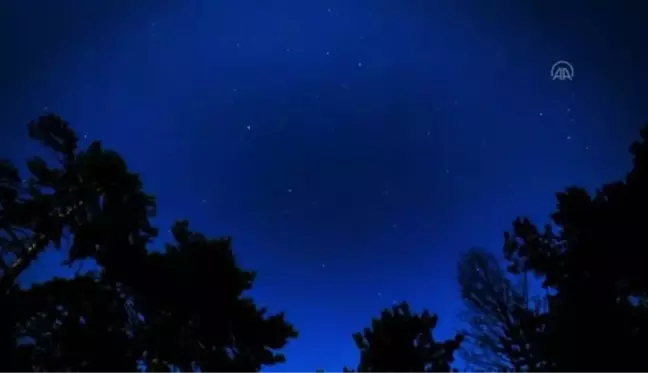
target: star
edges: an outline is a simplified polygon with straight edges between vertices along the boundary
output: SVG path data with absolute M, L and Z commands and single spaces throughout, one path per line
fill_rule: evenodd
M 290 188 L 286 191 L 288 191 L 288 193 L 292 193 L 293 190 Z
M 330 52 L 328 51 L 324 54 L 327 56 L 331 55 L 330 54 Z
M 572 138 L 572 137 L 568 135 L 566 138 L 567 140 L 571 140 Z
M 541 112 L 540 111 L 539 116 L 543 116 L 543 112 Z
M 249 125 L 247 125 L 246 128 L 248 131 L 251 130 L 251 126 Z
M 357 65 L 358 67 L 362 67 L 363 65 L 363 63 L 362 62 L 358 62 Z

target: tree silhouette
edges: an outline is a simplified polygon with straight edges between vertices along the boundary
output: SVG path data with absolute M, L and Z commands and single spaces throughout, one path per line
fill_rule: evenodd
M 468 324 L 468 328 L 464 330 L 465 340 L 459 351 L 461 357 L 475 369 L 478 368 L 483 371 L 529 371 L 542 370 L 542 365 L 533 349 L 542 324 L 541 303 L 530 304 L 526 279 L 520 285 L 516 285 L 507 275 L 506 270 L 501 267 L 496 257 L 483 249 L 473 248 L 463 255 L 458 264 L 458 280 L 462 299 L 466 308 L 463 314 Z
M 242 294 L 251 288 L 255 274 L 238 268 L 229 239 L 213 240 L 190 230 L 187 221 L 177 222 L 172 230 L 175 242 L 162 253 L 148 251 L 148 247 L 158 232 L 148 221 L 155 213 L 155 199 L 144 192 L 138 175 L 130 172 L 122 158 L 115 152 L 104 150 L 98 142 L 92 143 L 86 151 L 77 151 L 77 137 L 67 123 L 55 115 L 49 115 L 29 124 L 30 137 L 39 141 L 55 154 L 57 165 L 52 167 L 39 157 L 27 161 L 32 177 L 23 181 L 13 165 L 4 161 L 0 168 L 0 246 L 3 262 L 0 290 L 2 370 L 72 371 L 133 371 L 140 368 L 156 371 L 168 371 L 173 368 L 189 371 L 259 371 L 262 366 L 275 364 L 284 360 L 283 356 L 275 352 L 298 334 L 284 319 L 283 314 L 269 315 Z M 16 287 L 16 279 L 38 255 L 52 244 L 59 249 L 63 241 L 70 241 L 67 265 L 83 259 L 95 260 L 100 270 L 68 279 L 54 279 L 26 290 Z
M 544 230 L 538 229 L 529 219 L 519 218 L 513 222 L 513 231 L 506 234 L 505 253 L 512 264 L 510 269 L 514 272 L 531 270 L 544 279 L 544 285 L 550 292 L 541 348 L 544 360 L 548 362 L 547 370 L 562 371 L 644 371 L 648 369 L 644 346 L 648 346 L 648 273 L 645 268 L 648 255 L 648 126 L 641 131 L 641 140 L 632 144 L 630 151 L 633 158 L 633 167 L 623 181 L 606 184 L 592 195 L 582 188 L 571 187 L 557 195 L 558 207 L 552 215 L 553 226 L 547 225 Z
M 434 338 L 432 332 L 438 322 L 438 316 L 430 314 L 427 310 L 419 315 L 411 312 L 407 303 L 403 302 L 383 311 L 379 319 L 374 319 L 370 328 L 365 328 L 364 331 L 353 335 L 356 344 L 360 351 L 360 361 L 357 371 L 362 372 L 451 372 L 451 365 L 454 360 L 454 353 L 458 348 L 462 339 L 462 335 L 457 335 L 454 339 L 441 342 L 437 342 Z M 345 367 L 344 371 L 352 371 Z
M 117 271 L 119 267 L 128 267 L 131 263 L 128 259 L 140 258 L 146 255 L 146 246 L 158 233 L 151 225 L 148 218 L 155 215 L 155 201 L 153 197 L 144 193 L 138 175 L 129 172 L 125 162 L 117 153 L 104 150 L 99 142 L 92 143 L 86 151 L 78 151 L 78 138 L 67 122 L 54 115 L 46 115 L 28 124 L 30 138 L 38 141 L 52 152 L 57 164 L 51 167 L 42 157 L 32 157 L 26 162 L 32 177 L 23 180 L 19 177 L 17 169 L 7 161 L 3 161 L 0 171 L 0 228 L 2 232 L 0 243 L 4 260 L 9 256 L 16 258 L 11 264 L 4 267 L 0 283 L 0 290 L 6 292 L 12 287 L 15 281 L 37 256 L 51 244 L 59 250 L 65 233 L 72 236 L 68 262 L 92 257 L 102 265 L 114 265 L 113 271 Z

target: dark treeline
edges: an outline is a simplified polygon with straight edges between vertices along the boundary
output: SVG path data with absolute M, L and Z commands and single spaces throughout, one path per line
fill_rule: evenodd
M 271 314 L 244 295 L 253 285 L 255 273 L 238 267 L 229 238 L 213 239 L 191 230 L 188 221 L 178 221 L 172 228 L 174 240 L 163 250 L 149 250 L 158 231 L 148 220 L 156 214 L 156 199 L 145 192 L 140 179 L 117 153 L 104 149 L 98 141 L 80 150 L 76 134 L 62 118 L 50 114 L 28 124 L 29 136 L 52 152 L 55 165 L 35 156 L 27 161 L 30 176 L 21 175 L 10 161 L 0 162 L 0 334 L 0 369 L 4 371 L 254 371 L 286 361 L 280 350 L 299 333 L 281 314 Z M 648 260 L 648 127 L 630 148 L 634 166 L 623 180 L 604 185 L 592 195 L 582 188 L 571 187 L 557 194 L 557 205 L 550 224 L 541 229 L 525 218 L 517 218 L 504 237 L 504 265 L 486 250 L 470 249 L 458 264 L 458 280 L 465 305 L 465 330 L 450 341 L 438 341 L 432 334 L 438 320 L 431 312 L 415 313 L 404 303 L 382 311 L 363 331 L 352 335 L 360 352 L 358 365 L 344 371 L 452 372 L 455 355 L 461 356 L 471 370 L 494 371 L 648 371 Z M 24 290 L 17 285 L 17 279 L 44 250 L 51 248 L 68 250 L 67 264 L 89 259 L 96 262 L 98 270 L 63 279 L 57 278 Z M 539 279 L 545 289 L 539 293 L 529 290 L 531 279 Z

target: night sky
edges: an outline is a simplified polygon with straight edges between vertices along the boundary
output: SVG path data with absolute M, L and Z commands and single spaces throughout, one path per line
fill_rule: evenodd
M 460 252 L 479 245 L 500 254 L 503 234 L 517 215 L 529 215 L 543 225 L 554 205 L 554 192 L 574 183 L 591 188 L 622 176 L 630 168 L 629 145 L 648 116 L 648 3 L 643 1 L 385 0 L 185 1 L 177 0 L 4 0 L 0 2 L 0 155 L 21 162 L 39 148 L 27 139 L 25 123 L 48 111 L 62 115 L 84 138 L 84 145 L 97 138 L 124 156 L 132 170 L 141 173 L 147 191 L 158 196 L 160 237 L 158 247 L 171 236 L 167 229 L 175 219 L 189 219 L 194 228 L 212 236 L 232 236 L 240 264 L 259 273 L 252 296 L 275 312 L 284 310 L 302 335 L 285 349 L 288 362 L 270 370 L 339 371 L 343 365 L 356 365 L 359 356 L 350 336 L 395 301 L 408 300 L 417 311 L 425 307 L 439 314 L 438 336 L 449 337 L 460 325 L 457 315 L 461 308 L 454 272 Z M 25 284 L 74 271 L 60 266 L 62 253 L 48 252 L 21 278 Z M 573 81 L 551 80 L 550 68 L 558 60 L 568 60 L 574 67 Z

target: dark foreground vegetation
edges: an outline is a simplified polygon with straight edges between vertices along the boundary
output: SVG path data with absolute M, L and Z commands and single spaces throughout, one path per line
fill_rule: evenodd
M 156 212 L 155 198 L 144 191 L 141 181 L 118 154 L 94 142 L 86 149 L 79 149 L 78 137 L 63 119 L 50 114 L 28 124 L 29 136 L 55 154 L 56 165 L 35 156 L 27 161 L 30 176 L 21 175 L 7 160 L 0 164 L 0 369 L 4 371 L 254 371 L 286 360 L 278 351 L 299 334 L 282 314 L 269 314 L 243 294 L 253 286 L 254 273 L 238 267 L 229 239 L 212 239 L 192 230 L 188 222 L 179 220 L 172 228 L 174 240 L 162 251 L 148 249 L 159 231 L 148 221 Z M 520 217 L 503 237 L 507 268 L 486 250 L 470 249 L 458 264 L 458 280 L 466 308 L 466 330 L 451 341 L 436 341 L 432 335 L 438 318 L 429 312 L 413 313 L 405 303 L 383 311 L 363 332 L 353 335 L 361 355 L 355 371 L 413 371 L 451 372 L 455 355 L 461 355 L 470 370 L 505 371 L 648 371 L 648 206 L 648 127 L 630 148 L 634 166 L 624 180 L 604 185 L 593 195 L 575 186 L 558 193 L 552 225 L 541 228 Z M 17 279 L 43 251 L 52 248 L 68 250 L 68 264 L 90 259 L 97 263 L 98 271 L 78 274 L 70 279 L 57 279 L 25 289 L 17 287 Z M 530 278 L 539 278 L 545 288 L 541 296 L 528 290 Z

